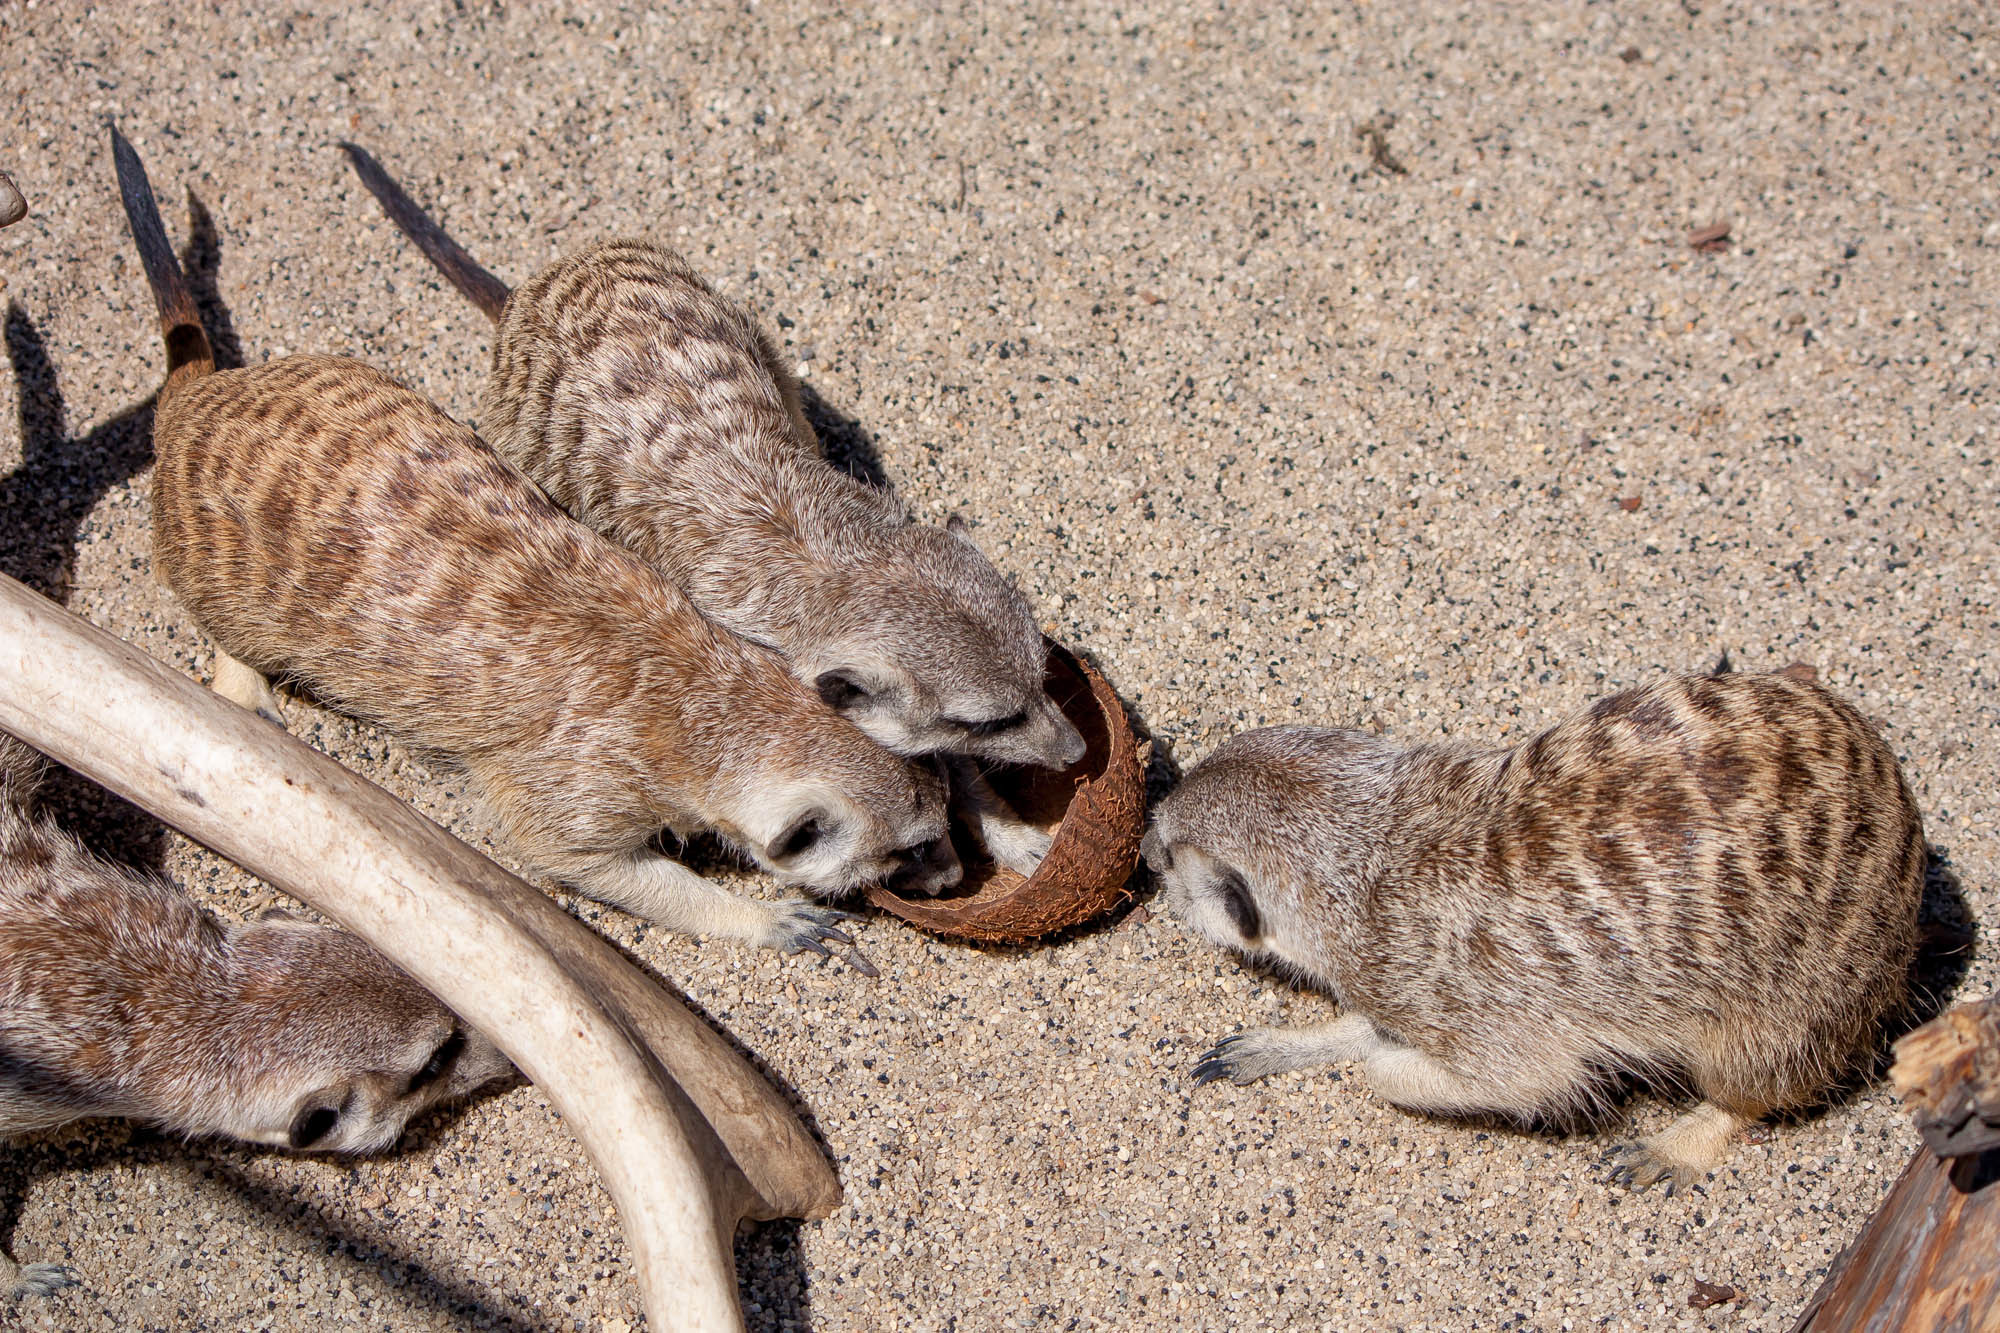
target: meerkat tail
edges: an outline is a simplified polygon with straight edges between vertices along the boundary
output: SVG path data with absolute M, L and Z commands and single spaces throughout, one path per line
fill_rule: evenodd
M 116 175 L 123 205 L 139 255 L 158 308 L 168 361 L 167 385 L 213 372 L 215 365 L 213 353 L 192 295 L 165 232 L 155 197 L 140 159 L 130 143 L 113 127 L 111 131 Z
M 339 145 L 348 155 L 364 185 L 375 197 L 388 217 L 459 290 L 493 322 L 498 323 L 511 292 L 508 286 L 469 255 L 390 177 L 370 154 L 354 143 L 342 141 Z

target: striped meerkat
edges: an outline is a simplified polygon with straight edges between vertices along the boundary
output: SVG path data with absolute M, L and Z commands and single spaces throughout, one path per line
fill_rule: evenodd
M 389 377 L 353 359 L 297 355 L 247 369 L 217 371 L 135 153 L 116 138 L 119 177 L 140 255 L 160 309 L 170 369 L 155 412 L 154 543 L 157 570 L 218 648 L 217 690 L 278 718 L 267 676 L 293 678 L 323 700 L 463 768 L 511 842 L 535 868 L 672 929 L 720 935 L 787 950 L 850 943 L 830 909 L 802 901 L 772 902 L 733 895 L 648 845 L 664 829 L 683 836 L 713 828 L 783 882 L 830 894 L 883 880 L 923 893 L 958 882 L 939 774 L 885 751 L 791 677 L 776 654 L 714 626 L 656 570 L 567 516 L 468 429 Z
M 880 743 L 903 755 L 950 754 L 976 831 L 1001 863 L 1028 874 L 1046 853 L 1050 835 L 1011 816 L 970 759 L 1066 768 L 1081 758 L 1085 742 L 1044 690 L 1046 649 L 1026 601 L 955 523 L 940 529 L 914 524 L 896 498 L 827 464 L 801 406 L 798 387 L 753 316 L 717 293 L 674 251 L 643 240 L 604 240 L 559 260 L 513 292 L 464 252 L 362 150 L 345 145 L 356 167 L 391 218 L 498 327 L 479 423 L 483 436 L 569 512 L 663 570 L 712 620 L 784 654 L 795 674 Z
M 299 1150 L 367 1153 L 390 1148 L 416 1114 L 508 1074 L 511 1067 L 495 1047 L 367 944 L 348 933 L 275 915 L 242 926 L 226 926 L 166 882 L 104 862 L 29 808 L 42 757 L 12 737 L 0 733 L 0 1137 L 47 1129 L 86 1117 L 130 1116 L 185 1136 L 216 1135 Z M 20 1265 L 0 1254 L 0 1294 L 46 1294 L 74 1281 L 59 1264 Z
M 1918 812 L 1892 752 L 1855 709 L 1819 685 L 1775 675 L 1682 677 L 1616 695 L 1508 750 L 1440 743 L 1406 748 L 1362 732 L 1291 727 L 1256 730 L 1228 741 L 1164 800 L 1144 846 L 1173 910 L 1209 940 L 1272 959 L 1339 998 L 1342 1016 L 1313 1028 L 1251 1030 L 1220 1043 L 1195 1071 L 1198 1081 L 1227 1077 L 1239 1083 L 1316 1063 L 1358 1060 L 1376 1092 L 1409 1110 L 1565 1120 L 1595 1109 L 1607 1076 L 1629 1071 L 1681 1080 L 1704 1100 L 1666 1130 L 1628 1148 L 1618 1174 L 1633 1184 L 1690 1185 L 1719 1162 L 1737 1130 L 1770 1114 L 1804 1107 L 1866 1063 L 1884 1019 L 1905 1003 L 1927 853 Z

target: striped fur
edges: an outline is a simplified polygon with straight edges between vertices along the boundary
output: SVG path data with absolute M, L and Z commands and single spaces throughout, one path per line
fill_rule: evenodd
M 663 828 L 682 835 L 713 828 L 785 882 L 835 894 L 882 879 L 932 893 L 960 875 L 946 832 L 943 782 L 934 769 L 892 756 L 796 683 L 776 655 L 712 625 L 657 571 L 568 517 L 470 431 L 400 384 L 355 360 L 296 356 L 257 367 L 170 378 L 155 413 L 154 539 L 157 570 L 219 647 L 217 689 L 278 719 L 265 677 L 278 676 L 463 768 L 516 848 L 539 869 L 671 928 L 825 952 L 824 939 L 847 942 L 826 908 L 734 896 L 647 847 Z M 154 215 L 132 218 L 167 326 L 182 280 Z M 122 179 L 140 167 L 129 151 L 118 159 Z M 127 204 L 151 201 L 125 179 Z
M 343 144 L 362 179 L 394 222 L 499 328 L 480 418 L 481 433 L 571 513 L 665 571 L 716 622 L 784 654 L 795 672 L 878 741 L 903 755 L 946 753 L 1064 768 L 1081 757 L 1084 742 L 1043 691 L 1045 648 L 1026 601 L 961 532 L 916 526 L 893 496 L 863 484 L 825 463 L 801 406 L 798 386 L 753 317 L 715 292 L 675 251 L 641 240 L 600 241 L 560 260 L 512 293 L 447 236 L 365 151 Z
M 1217 1048 L 1200 1072 L 1242 1080 L 1325 1058 L 1363 1059 L 1378 1090 L 1412 1108 L 1562 1120 L 1593 1109 L 1605 1073 L 1631 1071 L 1682 1077 L 1708 1105 L 1642 1149 L 1631 1170 L 1641 1183 L 1670 1175 L 1685 1184 L 1712 1163 L 1689 1143 L 1775 1112 L 1805 1106 L 1866 1061 L 1884 1018 L 1904 1003 L 1927 853 L 1917 809 L 1890 750 L 1853 708 L 1819 685 L 1766 674 L 1679 678 L 1616 695 L 1508 750 L 1434 744 L 1406 749 L 1364 733 L 1276 727 L 1239 736 L 1197 767 L 1159 809 L 1147 854 L 1166 881 L 1168 902 L 1200 932 L 1228 946 L 1269 955 L 1338 996 L 1347 1016 L 1315 1034 L 1250 1034 Z

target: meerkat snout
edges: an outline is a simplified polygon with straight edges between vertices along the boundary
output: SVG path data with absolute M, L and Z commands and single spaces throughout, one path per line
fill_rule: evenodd
M 464 1025 L 378 952 L 346 932 L 273 914 L 231 932 L 227 941 L 236 1004 L 266 1042 L 252 1090 L 215 1129 L 246 1140 L 302 1150 L 356 1154 L 382 1151 L 398 1140 L 409 1121 L 440 1102 L 457 1098 L 509 1073 L 511 1065 L 490 1041 Z
M 836 790 L 815 784 L 788 783 L 777 773 L 742 794 L 750 804 L 734 827 L 733 840 L 779 881 L 828 897 L 875 883 L 893 883 L 903 889 L 934 894 L 958 883 L 962 871 L 948 833 L 946 792 L 942 773 L 929 761 L 908 761 L 886 771 L 895 778 L 892 786 L 881 770 L 854 773 L 851 787 Z
M 1807 1106 L 1866 1064 L 1884 1021 L 1906 1001 L 1926 853 L 1918 812 L 1892 752 L 1856 710 L 1820 686 L 1775 675 L 1683 677 L 1614 696 L 1508 750 L 1443 744 L 1403 748 L 1364 733 L 1275 727 L 1232 738 L 1162 802 L 1144 845 L 1168 906 L 1206 939 L 1273 959 L 1339 999 L 1343 1014 L 1319 1027 L 1240 1032 L 1206 1054 L 1194 1077 L 1242 1082 L 1317 1063 L 1358 1060 L 1375 1092 L 1412 1111 L 1575 1121 L 1599 1106 L 1609 1076 L 1634 1072 L 1680 1075 L 1704 1100 L 1693 1112 L 1628 1150 L 1616 1176 L 1637 1185 L 1691 1186 L 1719 1162 L 1736 1130 L 1773 1113 Z

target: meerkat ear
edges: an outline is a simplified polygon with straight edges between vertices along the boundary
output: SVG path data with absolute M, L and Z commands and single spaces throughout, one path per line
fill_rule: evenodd
M 955 512 L 947 517 L 944 526 L 946 533 L 975 550 L 981 550 L 973 535 L 969 524 L 960 513 Z
M 1212 890 L 1220 899 L 1232 922 L 1245 940 L 1257 940 L 1262 934 L 1261 915 L 1242 875 L 1234 869 L 1227 869 L 1214 882 Z
M 836 669 L 820 673 L 815 682 L 817 691 L 822 700 L 837 711 L 844 711 L 869 697 L 870 693 L 850 672 Z

